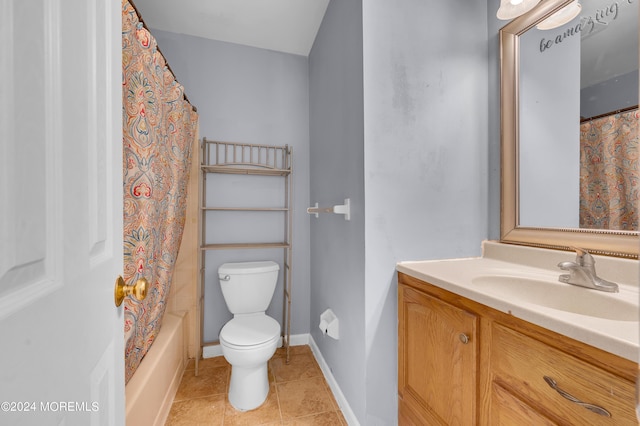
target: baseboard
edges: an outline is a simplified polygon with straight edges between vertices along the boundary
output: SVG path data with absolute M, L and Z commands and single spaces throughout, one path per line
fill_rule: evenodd
M 222 356 L 222 352 L 221 348 L 219 344 L 215 344 L 213 345 L 203 346 L 202 351 L 202 356 L 204 359 L 208 358 L 212 358 L 220 356 Z
M 294 346 L 309 345 L 316 360 L 341 410 L 343 415 L 349 426 L 360 426 L 358 421 L 334 377 L 328 365 L 324 359 L 318 347 L 310 334 L 299 334 L 297 335 L 292 335 L 290 339 L 290 345 Z M 209 358 L 222 356 L 222 352 L 219 344 L 217 344 L 203 347 L 203 358 Z
M 223 355 L 221 348 L 219 344 L 204 346 L 202 351 L 203 355 L 203 358 L 211 358 L 221 356 Z M 290 335 L 290 345 L 293 346 L 308 345 L 310 334 L 300 334 L 296 335 Z M 279 342 L 278 347 L 282 346 L 282 337 Z
M 309 345 L 326 379 L 348 425 L 351 426 L 358 426 L 360 425 L 357 419 L 340 388 L 328 365 L 324 359 L 312 336 L 308 334 Z

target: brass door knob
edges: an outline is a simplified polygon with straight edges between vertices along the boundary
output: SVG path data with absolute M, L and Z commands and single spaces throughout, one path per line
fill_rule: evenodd
M 123 301 L 125 296 L 131 295 L 135 298 L 140 301 L 144 300 L 147 294 L 149 284 L 146 278 L 142 278 L 138 279 L 134 285 L 127 285 L 124 280 L 120 275 L 116 281 L 115 285 L 114 294 L 114 298 L 116 307 L 120 306 Z

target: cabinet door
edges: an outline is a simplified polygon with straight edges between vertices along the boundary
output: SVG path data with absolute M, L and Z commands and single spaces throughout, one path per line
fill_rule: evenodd
M 438 299 L 404 285 L 399 285 L 399 400 L 401 414 L 408 409 L 413 413 L 399 417 L 419 417 L 424 424 L 435 425 L 472 425 L 476 423 L 476 392 L 477 380 L 476 357 L 478 348 L 476 334 L 478 320 L 475 315 L 446 303 Z

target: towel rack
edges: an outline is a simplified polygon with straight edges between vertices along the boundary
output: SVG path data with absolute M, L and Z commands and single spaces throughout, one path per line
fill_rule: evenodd
M 333 207 L 319 208 L 318 203 L 315 203 L 315 206 L 307 208 L 307 214 L 315 214 L 316 218 L 319 217 L 319 213 L 328 213 L 341 214 L 345 215 L 345 220 L 350 221 L 350 199 L 348 198 L 344 200 L 344 205 L 334 205 Z

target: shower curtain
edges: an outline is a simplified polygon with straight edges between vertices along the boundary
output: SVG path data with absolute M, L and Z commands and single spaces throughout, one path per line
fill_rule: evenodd
M 638 188 L 638 123 L 639 113 L 637 108 L 629 111 L 613 114 L 587 121 L 580 125 L 580 228 L 623 230 L 638 230 L 638 204 L 640 196 Z
M 196 134 L 198 115 L 184 97 L 182 86 L 178 84 L 157 47 L 155 40 L 140 20 L 135 9 L 127 0 L 122 0 L 123 143 L 124 227 L 124 278 L 128 284 L 144 276 L 150 285 L 146 299 L 140 302 L 129 296 L 124 301 L 125 331 L 125 381 L 129 380 L 152 344 L 160 329 L 165 308 L 165 297 L 168 293 L 185 222 L 186 194 L 191 158 L 191 145 Z

